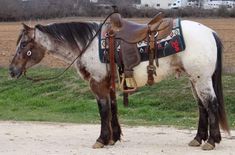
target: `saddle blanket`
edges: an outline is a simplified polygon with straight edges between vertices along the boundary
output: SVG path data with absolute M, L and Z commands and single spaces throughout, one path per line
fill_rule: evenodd
M 166 38 L 159 41 L 155 44 L 157 51 L 156 49 L 157 58 L 160 58 L 175 54 L 180 52 L 184 50 L 185 48 L 185 44 L 182 32 L 181 25 L 181 20 L 178 18 L 173 20 L 173 28 L 171 34 L 167 37 Z M 99 36 L 99 57 L 101 62 L 104 63 L 109 63 L 109 57 L 108 50 L 109 52 L 108 45 L 108 38 L 102 38 L 100 34 Z M 148 61 L 149 59 L 148 52 L 147 47 L 148 49 L 147 42 L 144 40 L 136 44 L 137 48 L 138 46 L 138 51 L 140 55 L 141 59 L 141 61 Z M 119 64 L 117 65 L 121 65 L 121 56 L 120 52 L 122 49 L 120 48 L 120 44 L 121 40 L 117 39 L 116 38 L 115 45 L 116 49 L 115 56 L 115 61 Z

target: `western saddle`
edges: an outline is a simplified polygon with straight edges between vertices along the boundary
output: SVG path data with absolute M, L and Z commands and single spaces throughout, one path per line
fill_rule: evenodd
M 114 13 L 110 18 L 110 24 L 111 26 L 110 31 L 115 39 L 120 39 L 121 41 L 120 45 L 123 64 L 124 66 L 124 73 L 122 76 L 121 85 L 120 83 L 122 89 L 124 93 L 130 93 L 137 90 L 137 85 L 133 75 L 133 68 L 139 64 L 141 60 L 137 46 L 137 42 L 145 41 L 147 42 L 149 58 L 149 65 L 147 66 L 148 78 L 147 84 L 151 86 L 154 82 L 154 75 L 156 75 L 156 67 L 159 66 L 157 56 L 156 54 L 157 46 L 156 42 L 165 38 L 171 34 L 173 26 L 173 20 L 169 18 L 163 18 L 163 13 L 157 14 L 151 21 L 146 24 L 140 24 L 128 21 L 122 18 L 119 13 Z M 124 86 L 125 83 L 128 83 L 130 85 L 128 87 Z M 153 64 L 155 59 L 156 66 Z
M 172 19 L 166 18 L 167 19 L 163 19 L 164 14 L 160 12 L 147 24 L 140 24 L 129 21 L 126 20 L 122 18 L 120 14 L 118 13 L 113 14 L 110 18 L 111 26 L 112 29 L 115 33 L 115 37 L 118 38 L 119 38 L 126 42 L 131 44 L 140 42 L 141 41 L 146 39 L 149 33 L 158 33 L 157 38 L 157 40 L 160 40 L 166 37 L 171 33 L 173 25 Z

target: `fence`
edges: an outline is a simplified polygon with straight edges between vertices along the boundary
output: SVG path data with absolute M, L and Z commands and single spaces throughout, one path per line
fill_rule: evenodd
M 223 64 L 224 68 L 224 72 L 229 73 L 235 73 L 235 41 L 223 41 L 224 47 L 224 59 Z

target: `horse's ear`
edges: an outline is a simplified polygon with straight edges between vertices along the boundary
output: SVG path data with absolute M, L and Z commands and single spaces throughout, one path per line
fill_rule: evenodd
M 26 30 L 27 31 L 33 29 L 24 23 L 22 23 L 22 25 L 25 31 Z

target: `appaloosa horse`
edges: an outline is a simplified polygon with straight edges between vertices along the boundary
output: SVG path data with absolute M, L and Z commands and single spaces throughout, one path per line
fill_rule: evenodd
M 191 83 L 192 89 L 194 96 L 197 100 L 199 107 L 199 120 L 197 133 L 195 137 L 189 144 L 191 146 L 200 146 L 203 140 L 207 142 L 201 148 L 205 150 L 210 150 L 214 149 L 216 143 L 221 142 L 221 137 L 219 123 L 221 128 L 229 133 L 229 129 L 227 121 L 223 98 L 221 78 L 222 70 L 222 44 L 216 33 L 209 28 L 199 23 L 185 20 L 181 22 L 186 48 L 183 52 L 170 56 L 159 59 L 159 67 L 157 67 L 157 75 L 154 82 L 158 82 L 172 74 L 185 73 L 188 77 Z M 99 28 L 99 24 L 95 23 L 73 22 L 68 23 L 57 23 L 44 26 L 42 25 L 37 25 L 33 28 L 23 24 L 23 29 L 17 42 L 16 53 L 10 65 L 9 70 L 11 76 L 19 78 L 27 69 L 41 61 L 47 52 L 69 63 L 71 63 L 82 50 L 89 42 Z M 110 83 L 109 68 L 99 60 L 98 37 L 96 37 L 82 56 L 77 59 L 74 65 L 78 72 L 84 80 L 88 81 L 91 89 L 97 100 L 101 121 L 101 130 L 100 135 L 93 147 L 94 148 L 101 148 L 105 145 L 113 145 L 116 141 L 120 140 L 121 130 L 118 120 L 117 113 L 117 105 L 111 102 L 110 92 Z M 134 74 L 138 87 L 145 85 L 147 80 L 147 69 L 146 71 L 147 62 L 141 62 L 138 66 L 134 68 Z

